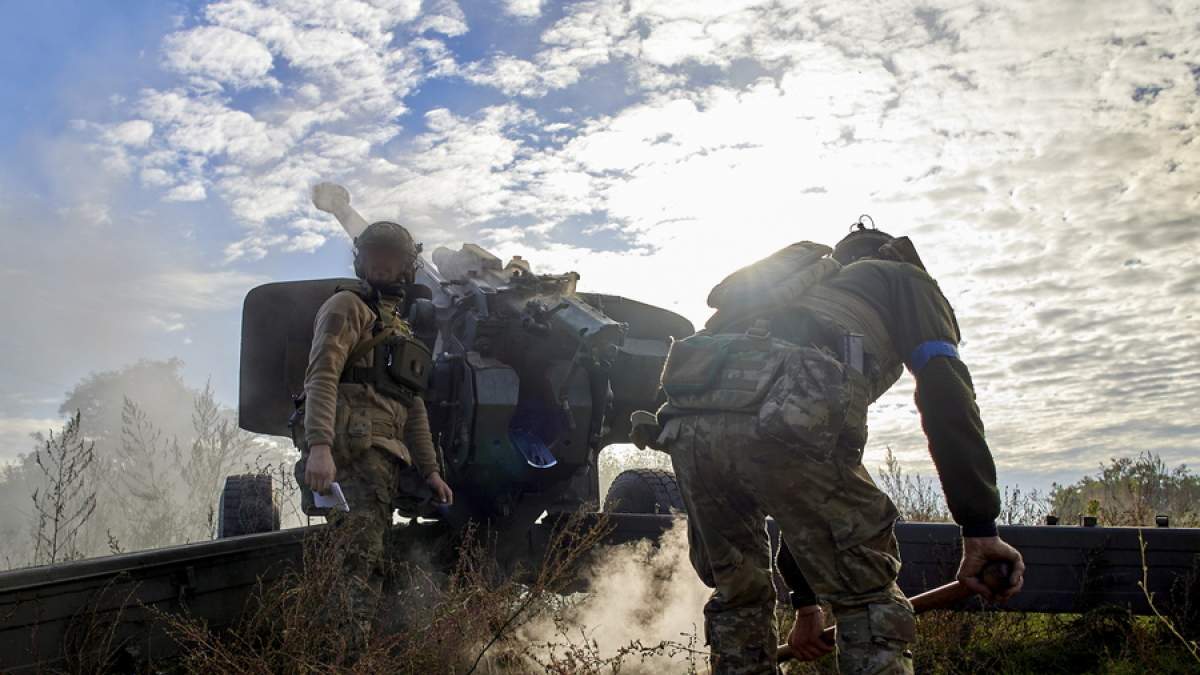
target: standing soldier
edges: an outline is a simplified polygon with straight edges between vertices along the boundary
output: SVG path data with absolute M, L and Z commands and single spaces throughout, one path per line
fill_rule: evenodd
M 968 370 L 958 357 L 959 331 L 953 311 L 906 238 L 899 239 L 860 224 L 833 249 L 808 242 L 797 243 L 727 277 L 708 297 L 717 311 L 701 333 L 672 345 L 661 382 L 669 400 L 659 412 L 657 423 L 634 428 L 634 439 L 670 452 L 693 527 L 692 561 L 715 589 L 703 612 L 714 674 L 775 673 L 774 591 L 764 517 L 773 515 L 792 554 L 781 553 L 780 570 L 792 588 L 796 619 L 789 642 L 800 659 L 815 659 L 833 649 L 819 639 L 825 620 L 817 601 L 829 603 L 837 619 L 838 666 L 842 674 L 911 673 L 915 620 L 911 607 L 895 582 L 901 564 L 893 527 L 899 512 L 862 466 L 867 406 L 894 384 L 906 366 L 916 379 L 916 402 L 951 513 L 961 528 L 964 552 L 957 578 L 986 597 L 1001 601 L 1020 590 L 1024 567 L 1020 554 L 998 537 L 995 521 L 1000 508 L 993 461 L 986 442 Z M 977 578 L 986 561 L 1007 561 L 1012 567 L 1010 591 L 996 597 Z
M 304 420 L 297 474 L 312 490 L 326 494 L 336 480 L 350 511 L 331 510 L 330 521 L 335 528 L 348 530 L 349 543 L 342 564 L 350 601 L 349 638 L 354 649 L 362 649 L 370 631 L 383 581 L 384 535 L 393 523 L 393 499 L 398 491 L 401 472 L 415 467 L 440 503 L 449 504 L 454 496 L 441 476 L 421 391 L 429 368 L 429 353 L 414 337 L 409 325 L 402 319 L 421 250 L 406 229 L 392 222 L 375 222 L 354 239 L 356 275 L 364 282 L 355 288 L 340 289 L 319 308 L 304 386 Z

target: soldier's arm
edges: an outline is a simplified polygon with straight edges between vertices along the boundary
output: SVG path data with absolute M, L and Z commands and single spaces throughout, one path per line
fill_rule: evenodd
M 896 269 L 906 270 L 894 286 L 893 306 L 902 310 L 893 317 L 896 345 L 917 382 L 915 398 L 931 454 L 952 516 L 962 529 L 964 554 L 956 577 L 971 590 L 993 600 L 1004 600 L 1018 592 L 1023 584 L 1024 563 L 1020 554 L 998 536 L 995 522 L 1000 510 L 995 465 L 987 443 L 969 371 L 959 358 L 957 348 L 960 332 L 952 309 L 932 278 L 912 265 L 902 265 Z M 978 578 L 988 561 L 1002 561 L 1010 565 L 1009 589 L 996 594 Z
M 825 626 L 825 619 L 823 611 L 817 603 L 817 598 L 801 572 L 785 541 L 781 538 L 776 564 L 780 574 L 791 589 L 790 600 L 795 613 L 793 624 L 787 639 L 788 643 L 796 657 L 804 661 L 815 660 L 833 651 L 834 647 L 823 640 L 822 634 Z
M 996 536 L 995 521 L 1000 509 L 995 466 L 987 443 L 969 372 L 959 357 L 957 349 L 960 333 L 954 311 L 936 283 L 927 273 L 912 265 L 891 265 L 886 268 L 891 274 L 890 327 L 896 348 L 916 381 L 915 398 L 930 451 L 951 513 L 967 537 Z
M 996 469 L 987 443 L 969 372 L 966 365 L 954 355 L 947 353 L 937 355 L 913 369 L 916 382 L 916 402 L 933 461 L 939 475 L 948 506 L 955 521 L 961 526 L 963 537 L 991 537 L 997 534 L 995 521 L 1000 511 L 1000 500 L 996 482 Z
M 355 306 L 358 300 L 348 293 L 337 293 L 322 305 L 315 320 L 314 335 L 305 377 L 305 438 L 309 447 L 333 444 L 338 384 L 348 356 L 353 347 L 359 340 L 363 324 L 361 311 Z M 364 306 L 361 310 L 369 312 Z
M 433 443 L 427 412 L 423 399 L 417 395 L 408 409 L 408 415 L 404 433 L 405 441 L 415 465 L 423 477 L 427 477 L 440 470 L 436 450 Z
M 974 592 L 992 601 L 1004 601 L 1021 591 L 1025 566 L 1021 554 L 999 537 L 995 522 L 1000 510 L 994 462 L 986 442 L 969 372 L 948 343 L 934 349 L 941 352 L 926 362 L 910 364 L 917 381 L 916 400 L 933 459 L 952 515 L 961 528 L 963 539 L 963 555 L 957 575 L 958 580 Z M 996 593 L 979 578 L 985 566 L 992 561 L 1005 561 L 1010 569 L 1007 590 Z

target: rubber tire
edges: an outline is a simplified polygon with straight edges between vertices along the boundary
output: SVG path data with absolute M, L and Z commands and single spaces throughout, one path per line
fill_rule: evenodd
M 638 468 L 623 471 L 611 482 L 604 501 L 603 511 L 609 513 L 668 514 L 674 512 L 687 512 L 675 475 L 669 470 Z
M 223 538 L 277 531 L 281 528 L 280 510 L 274 499 L 271 475 L 261 474 L 242 474 L 227 477 L 218 505 L 217 538 Z

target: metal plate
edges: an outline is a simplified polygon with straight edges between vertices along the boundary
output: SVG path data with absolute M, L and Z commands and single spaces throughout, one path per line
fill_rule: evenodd
M 665 340 L 670 337 L 681 338 L 688 336 L 695 332 L 693 325 L 689 320 L 669 310 L 619 296 L 581 292 L 577 295 L 590 305 L 600 310 L 612 320 L 628 324 L 627 338 Z
M 312 339 L 314 318 L 319 308 L 339 287 L 357 283 L 356 279 L 337 278 L 273 283 L 254 288 L 246 296 L 243 307 L 239 380 L 239 426 L 247 431 L 290 438 L 287 422 L 293 411 L 293 397 L 301 392 Z

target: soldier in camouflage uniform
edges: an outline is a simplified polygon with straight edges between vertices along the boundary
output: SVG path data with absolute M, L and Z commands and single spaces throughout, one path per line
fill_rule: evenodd
M 769 514 L 779 522 L 784 544 L 778 569 L 790 586 L 797 619 L 788 640 L 799 659 L 812 660 L 834 649 L 819 639 L 825 622 L 819 602 L 828 603 L 836 617 L 838 665 L 843 674 L 911 673 L 915 621 L 911 606 L 896 584 L 900 563 L 893 526 L 898 510 L 876 486 L 861 462 L 866 436 L 866 408 L 895 382 L 906 365 L 917 380 L 916 402 L 952 514 L 962 528 L 964 555 L 958 578 L 984 596 L 1001 601 L 1021 588 L 1023 569 L 1020 553 L 998 538 L 995 523 L 999 508 L 994 465 L 986 443 L 968 371 L 957 357 L 958 328 L 951 308 L 905 238 L 899 241 L 877 230 L 859 228 L 833 250 L 804 241 L 730 277 L 709 296 L 718 311 L 699 335 L 674 344 L 662 379 L 669 401 L 658 413 L 659 427 L 635 428 L 633 439 L 670 452 L 689 514 L 693 564 L 714 591 L 703 612 L 714 674 L 777 673 L 772 568 L 764 521 Z M 1007 560 L 1013 567 L 1010 591 L 997 598 L 976 578 L 988 560 Z M 719 354 L 719 377 L 704 372 L 706 353 Z
M 342 565 L 352 611 L 344 628 L 354 649 L 361 649 L 369 635 L 382 585 L 385 534 L 393 523 L 393 504 L 403 472 L 418 472 L 439 502 L 449 504 L 454 495 L 440 475 L 438 459 L 431 437 L 425 405 L 419 393 L 397 396 L 395 390 L 371 379 L 377 345 L 387 336 L 413 337 L 410 328 L 402 318 L 418 261 L 419 247 L 405 229 L 396 223 L 376 222 L 355 239 L 355 272 L 363 280 L 362 287 L 337 291 L 318 311 L 304 387 L 305 396 L 303 434 L 297 439 L 302 455 L 296 475 L 313 490 L 325 494 L 336 480 L 350 506 L 349 512 L 331 511 L 329 519 L 333 527 L 345 530 L 349 539 Z

